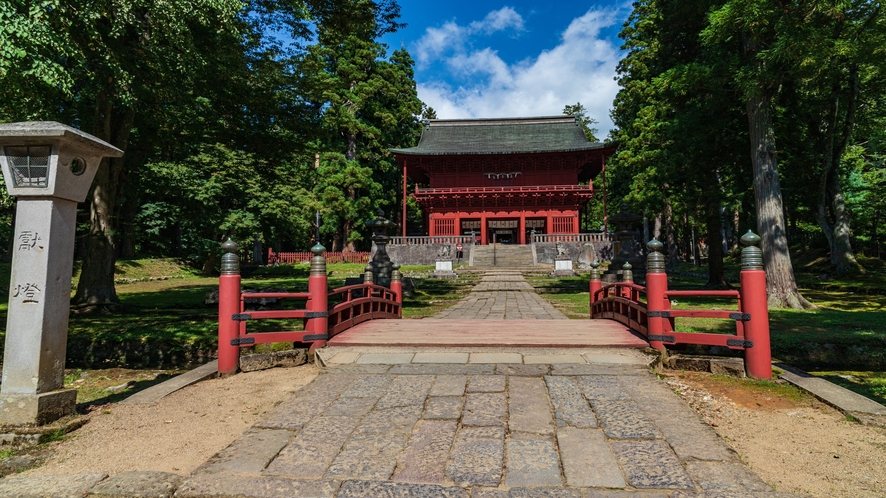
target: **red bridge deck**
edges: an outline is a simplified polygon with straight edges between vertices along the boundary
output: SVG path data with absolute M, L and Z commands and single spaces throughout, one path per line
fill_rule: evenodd
M 560 347 L 622 347 L 641 348 L 649 345 L 643 338 L 630 332 L 623 324 L 610 320 L 459 320 L 431 319 L 415 320 L 406 319 L 402 320 L 375 320 L 362 323 L 334 337 L 327 343 L 331 346 L 467 346 Z

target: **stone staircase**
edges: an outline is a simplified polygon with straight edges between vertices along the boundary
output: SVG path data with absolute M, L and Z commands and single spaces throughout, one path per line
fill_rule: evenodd
M 496 244 L 474 246 L 472 268 L 518 269 L 517 270 L 533 268 L 533 258 L 532 247 L 528 245 Z

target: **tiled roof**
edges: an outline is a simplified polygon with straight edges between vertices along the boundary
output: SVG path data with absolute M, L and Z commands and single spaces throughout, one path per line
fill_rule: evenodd
M 548 152 L 562 152 L 601 149 L 606 146 L 602 143 L 594 143 L 587 140 L 579 123 L 572 116 L 553 116 L 552 117 L 452 120 L 432 120 L 426 125 L 418 146 L 404 149 L 390 149 L 394 154 L 415 155 L 510 154 Z

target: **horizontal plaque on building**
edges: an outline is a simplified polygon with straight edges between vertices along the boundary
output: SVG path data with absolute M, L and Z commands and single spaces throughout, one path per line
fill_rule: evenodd
M 519 224 L 519 220 L 490 220 L 488 223 L 490 228 L 518 228 Z

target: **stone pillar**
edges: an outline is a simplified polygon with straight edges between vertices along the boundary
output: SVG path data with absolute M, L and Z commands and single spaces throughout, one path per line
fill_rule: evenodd
M 63 388 L 63 384 L 70 300 L 74 237 L 76 224 L 76 203 L 72 201 L 22 198 L 17 204 L 13 259 L 9 295 L 9 305 L 2 380 L 3 410 L 7 410 L 7 395 L 23 395 L 36 396 Z M 77 397 L 74 390 L 58 395 Z
M 76 407 L 76 390 L 63 388 L 69 313 L 77 203 L 84 200 L 103 157 L 121 157 L 122 151 L 88 134 L 56 122 L 0 123 L 0 163 L 9 194 L 17 198 L 17 205 L 2 380 L 0 388 L 0 425 L 44 424 L 73 413 Z

